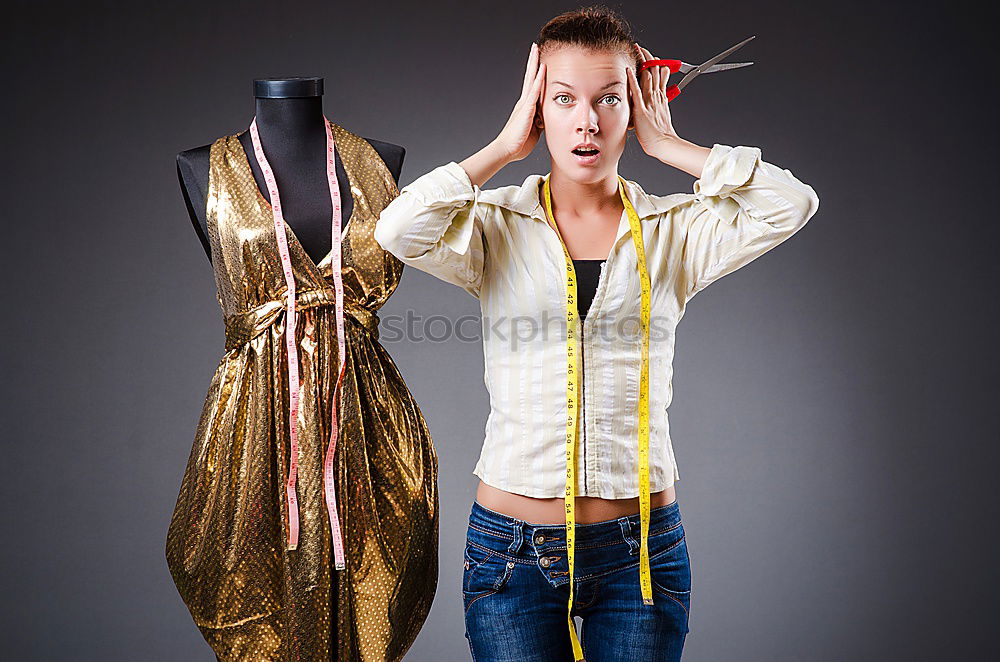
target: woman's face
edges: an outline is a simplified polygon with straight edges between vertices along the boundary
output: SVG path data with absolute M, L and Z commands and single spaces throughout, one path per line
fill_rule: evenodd
M 544 54 L 541 59 L 546 65 L 546 79 L 541 90 L 541 106 L 542 124 L 554 171 L 556 167 L 574 181 L 582 183 L 595 183 L 617 174 L 617 164 L 624 150 L 631 116 L 625 67 L 631 64 L 629 58 L 620 53 L 590 51 L 576 46 L 564 46 Z M 574 152 L 582 142 L 597 148 L 597 153 L 582 154 Z

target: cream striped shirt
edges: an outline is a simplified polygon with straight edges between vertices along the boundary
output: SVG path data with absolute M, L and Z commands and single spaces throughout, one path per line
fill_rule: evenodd
M 474 474 L 486 483 L 503 490 L 533 497 L 562 497 L 565 491 L 566 371 L 566 268 L 563 248 L 539 201 L 543 175 L 529 175 L 522 184 L 485 190 L 472 184 L 463 167 L 452 161 L 412 181 L 382 212 L 375 228 L 375 241 L 403 262 L 460 287 L 481 302 L 486 383 L 491 406 L 485 429 L 485 440 Z M 666 489 L 680 478 L 670 438 L 667 410 L 672 398 L 672 363 L 676 328 L 692 295 L 771 249 L 797 232 L 818 209 L 817 193 L 786 170 L 763 161 L 759 147 L 714 145 L 691 194 L 649 195 L 636 183 L 626 179 L 626 193 L 640 219 L 651 286 L 650 375 L 650 476 L 652 492 Z M 579 335 L 581 405 L 576 494 L 612 499 L 638 497 L 638 408 L 640 361 L 640 283 L 629 221 L 623 211 L 614 245 L 602 269 L 598 288 Z

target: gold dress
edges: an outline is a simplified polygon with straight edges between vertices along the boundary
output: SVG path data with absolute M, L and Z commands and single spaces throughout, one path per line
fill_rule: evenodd
M 218 298 L 225 320 L 225 352 L 211 381 L 167 536 L 166 557 L 176 587 L 207 642 L 221 660 L 371 661 L 399 660 L 412 644 L 430 609 L 438 576 L 438 517 L 437 458 L 424 418 L 388 352 L 378 343 L 378 310 L 395 290 L 404 265 L 375 241 L 373 233 L 379 213 L 399 192 L 391 174 L 369 142 L 331 122 L 336 149 L 350 180 L 353 208 L 342 242 L 346 363 L 340 394 L 340 429 L 334 460 L 337 502 L 346 554 L 346 570 L 334 570 L 331 536 L 323 493 L 322 461 L 330 435 L 331 395 L 340 368 L 330 253 L 317 265 L 285 226 L 297 294 L 296 336 L 300 365 L 298 496 L 301 528 L 297 550 L 286 550 L 287 520 L 284 486 L 289 466 L 288 371 L 284 333 L 286 289 L 270 205 L 257 188 L 246 153 L 236 135 L 220 138 L 211 145 L 207 217 Z

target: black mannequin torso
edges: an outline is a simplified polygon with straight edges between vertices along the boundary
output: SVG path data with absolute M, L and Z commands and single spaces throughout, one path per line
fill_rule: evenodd
M 331 213 L 332 206 L 326 172 L 326 141 L 322 105 L 322 79 L 315 78 L 255 80 L 257 125 L 263 150 L 272 169 L 280 192 L 285 219 L 306 252 L 318 264 L 332 249 Z M 211 252 L 207 229 L 206 202 L 208 188 L 210 144 L 177 154 L 177 172 L 190 217 L 205 251 L 211 261 Z M 398 184 L 405 150 L 398 145 L 366 139 L 381 157 Z M 346 227 L 353 209 L 350 182 L 337 152 L 336 168 L 341 197 L 342 227 Z M 250 132 L 247 128 L 239 136 L 259 190 L 265 199 L 270 199 L 265 180 L 255 156 Z

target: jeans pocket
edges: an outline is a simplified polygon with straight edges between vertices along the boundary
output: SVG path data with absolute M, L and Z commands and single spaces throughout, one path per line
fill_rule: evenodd
M 500 591 L 508 581 L 516 564 L 493 551 L 468 543 L 466 547 L 464 557 L 463 594 L 466 613 L 475 602 L 482 598 L 492 595 Z
M 480 567 L 490 561 L 495 553 L 494 551 L 485 549 L 467 542 L 464 553 L 464 562 L 463 591 L 471 591 L 471 581 L 475 576 Z
M 653 588 L 663 595 L 679 602 L 686 612 L 690 608 L 691 578 L 690 560 L 682 526 L 668 533 L 665 533 L 662 548 L 654 550 L 650 557 L 650 569 Z

